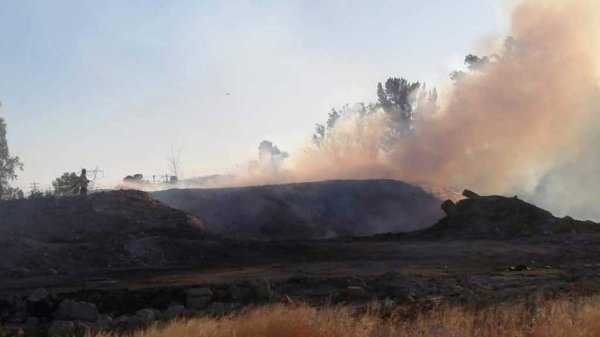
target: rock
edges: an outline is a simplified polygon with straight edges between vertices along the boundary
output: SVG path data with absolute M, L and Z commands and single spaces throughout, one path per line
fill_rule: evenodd
M 183 305 L 179 304 L 173 304 L 166 309 L 162 315 L 165 320 L 170 320 L 180 316 L 185 312 L 185 308 Z
M 18 326 L 7 326 L 2 329 L 0 329 L 0 332 L 3 332 L 2 336 L 9 337 L 25 337 L 26 335 L 25 331 L 22 327 Z
M 98 320 L 99 316 L 98 310 L 94 304 L 83 302 L 74 301 L 69 299 L 66 299 L 61 302 L 58 308 L 54 313 L 54 317 L 59 320 L 80 320 L 90 322 L 94 322 Z
M 231 301 L 238 302 L 246 302 L 249 294 L 248 290 L 244 288 L 240 287 L 236 285 L 233 285 L 228 288 L 227 293 L 228 293 L 228 297 Z
M 103 314 L 94 322 L 92 326 L 93 330 L 98 331 L 105 331 L 110 330 L 113 324 L 113 320 L 111 316 Z
M 10 294 L 6 297 L 5 301 L 11 306 L 16 308 L 18 303 L 21 302 L 23 302 L 22 298 L 17 294 Z
M 516 266 L 514 270 L 517 271 L 528 271 L 529 269 L 530 268 L 526 265 L 523 264 Z
M 351 299 L 363 299 L 368 297 L 369 295 L 367 291 L 363 287 L 357 286 L 349 286 L 344 289 L 344 290 L 343 294 L 347 297 Z
M 18 297 L 14 299 L 14 304 L 15 312 L 13 317 L 18 321 L 21 322 L 25 321 L 29 315 L 28 316 L 27 309 L 27 302 L 23 300 L 20 299 L 20 297 Z
M 149 309 L 145 308 L 147 309 L 141 309 L 136 312 L 136 316 L 140 318 L 144 323 L 150 323 L 159 319 L 161 315 L 162 314 L 158 311 L 153 309 Z
M 260 280 L 255 280 L 250 283 L 253 294 L 254 295 L 256 300 L 259 301 L 263 302 L 270 301 L 272 298 L 272 293 L 269 281 L 265 279 L 258 279 Z
M 456 204 L 451 200 L 447 200 L 441 204 L 441 207 L 442 209 L 448 217 L 449 217 L 453 216 L 456 212 Z
M 35 316 L 41 318 L 46 317 L 50 317 L 55 305 L 52 301 L 52 297 L 45 288 L 39 288 L 32 293 L 26 300 L 26 312 L 30 315 Z
M 26 321 L 25 331 L 27 336 L 36 336 L 40 335 L 40 319 L 36 317 L 28 317 Z
M 210 297 L 214 296 L 212 290 L 208 287 L 203 287 L 201 288 L 192 288 L 187 290 L 186 292 L 187 296 L 194 297 Z
M 190 309 L 200 310 L 205 308 L 212 299 L 213 293 L 210 288 L 206 287 L 198 288 L 188 289 L 186 293 L 187 294 L 186 301 L 186 307 Z
M 208 305 L 207 309 L 206 309 L 209 314 L 214 315 L 223 315 L 227 313 L 229 308 L 224 303 L 220 302 L 213 302 Z
M 75 334 L 75 323 L 71 321 L 56 320 L 51 325 L 48 330 L 48 337 L 66 337 L 71 336 Z
M 476 193 L 467 189 L 466 189 L 462 192 L 462 196 L 463 196 L 469 199 L 472 199 L 480 197 L 481 196 Z
M 142 327 L 146 324 L 140 317 L 136 316 L 121 316 L 116 320 L 115 325 L 119 328 L 125 330 L 130 330 Z
M 27 301 L 32 302 L 38 302 L 46 300 L 49 298 L 49 294 L 45 288 L 40 288 L 36 290 L 27 298 Z
M 91 331 L 91 324 L 88 322 L 79 321 L 79 320 L 74 322 L 75 332 L 74 330 L 74 335 L 77 336 L 89 336 L 89 332 Z

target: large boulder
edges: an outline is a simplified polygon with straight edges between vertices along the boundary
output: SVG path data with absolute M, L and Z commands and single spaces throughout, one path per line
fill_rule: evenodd
M 265 279 L 259 279 L 250 282 L 250 288 L 254 296 L 254 299 L 260 302 L 266 302 L 271 300 L 273 296 L 271 289 L 270 282 Z
M 186 293 L 186 308 L 196 310 L 201 310 L 205 308 L 209 304 L 213 297 L 213 293 L 211 289 L 207 287 L 197 288 L 188 289 Z
M 67 337 L 72 336 L 76 333 L 76 329 L 74 321 L 66 321 L 56 320 L 50 326 L 47 333 L 49 337 Z
M 179 304 L 172 304 L 164 311 L 162 317 L 166 320 L 171 320 L 182 316 L 185 312 L 185 308 L 183 305 Z
M 94 304 L 66 299 L 59 304 L 58 309 L 54 313 L 54 317 L 59 320 L 78 320 L 90 322 L 94 322 L 98 320 L 99 316 L 99 312 Z

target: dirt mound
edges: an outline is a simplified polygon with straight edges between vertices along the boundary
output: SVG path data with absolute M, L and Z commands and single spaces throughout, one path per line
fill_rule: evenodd
M 72 268 L 83 269 L 160 265 L 178 257 L 178 252 L 170 252 L 167 246 L 170 241 L 186 237 L 200 237 L 205 234 L 201 220 L 169 207 L 150 197 L 147 193 L 131 190 L 96 193 L 83 197 L 48 198 L 29 200 L 22 200 L 0 203 L 0 257 L 0 271 L 26 274 L 38 272 L 65 272 Z
M 455 203 L 449 199 L 441 205 L 447 216 L 432 227 L 423 231 L 423 233 L 443 236 L 458 235 L 472 237 L 509 238 L 513 237 L 573 233 L 588 233 L 600 231 L 600 225 L 590 221 L 578 221 L 569 217 L 557 218 L 547 211 L 515 197 L 493 196 L 480 196 L 471 191 L 465 190 L 462 195 L 466 198 Z
M 157 192 L 152 194 L 159 200 L 173 207 L 201 216 L 212 231 L 232 237 L 245 238 L 249 237 L 268 238 L 317 238 L 349 235 L 364 236 L 378 233 L 411 231 L 429 226 L 444 215 L 439 208 L 440 200 L 418 187 L 394 180 L 336 180 L 331 181 L 234 188 L 212 189 L 179 189 Z

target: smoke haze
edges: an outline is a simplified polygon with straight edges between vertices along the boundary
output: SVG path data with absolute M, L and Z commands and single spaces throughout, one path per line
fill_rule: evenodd
M 333 129 L 326 147 L 308 145 L 299 153 L 292 153 L 286 169 L 262 175 L 258 172 L 238 177 L 238 184 L 284 182 L 347 178 L 392 178 L 433 186 L 452 186 L 458 189 L 471 188 L 486 194 L 517 194 L 561 214 L 600 219 L 600 210 L 594 211 L 592 206 L 600 184 L 600 159 L 596 145 L 600 137 L 599 111 L 600 107 L 599 81 L 600 75 L 600 4 L 593 0 L 528 0 L 516 7 L 512 15 L 510 35 L 515 41 L 496 51 L 492 61 L 482 69 L 465 77 L 446 90 L 441 107 L 419 114 L 410 133 L 394 142 L 390 149 L 383 151 L 380 145 L 389 123 L 383 112 L 372 113 L 366 118 L 355 115 L 343 118 Z

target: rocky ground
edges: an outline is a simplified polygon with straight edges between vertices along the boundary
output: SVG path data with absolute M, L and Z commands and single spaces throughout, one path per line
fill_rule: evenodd
M 52 199 L 33 203 L 0 205 L 0 214 L 14 222 L 0 230 L 13 238 L 2 249 L 12 255 L 3 255 L 2 264 L 12 270 L 17 266 L 26 266 L 34 271 L 6 273 L 0 281 L 0 320 L 5 336 L 66 336 L 96 330 L 130 330 L 180 317 L 230 314 L 246 308 L 270 302 L 367 305 L 375 300 L 388 305 L 407 307 L 408 312 L 425 311 L 440 305 L 488 306 L 503 302 L 543 297 L 584 296 L 597 293 L 600 288 L 600 236 L 595 223 L 553 217 L 550 213 L 515 198 L 479 196 L 469 191 L 463 201 L 443 203 L 447 216 L 428 229 L 404 234 L 391 233 L 368 237 L 342 237 L 319 240 L 310 239 L 278 240 L 224 238 L 206 231 L 201 219 L 167 207 L 136 191 L 117 191 L 78 199 L 54 207 Z M 60 212 L 82 217 L 101 227 L 89 234 L 79 221 L 67 222 L 66 230 L 59 221 L 53 224 L 63 230 L 68 240 L 59 240 L 42 230 L 43 223 L 33 222 L 21 233 L 15 219 L 23 219 L 19 206 L 29 211 L 28 219 L 60 219 Z M 136 241 L 140 250 L 129 250 Z M 134 255 L 130 251 L 153 252 Z M 24 242 L 34 243 L 15 248 Z

